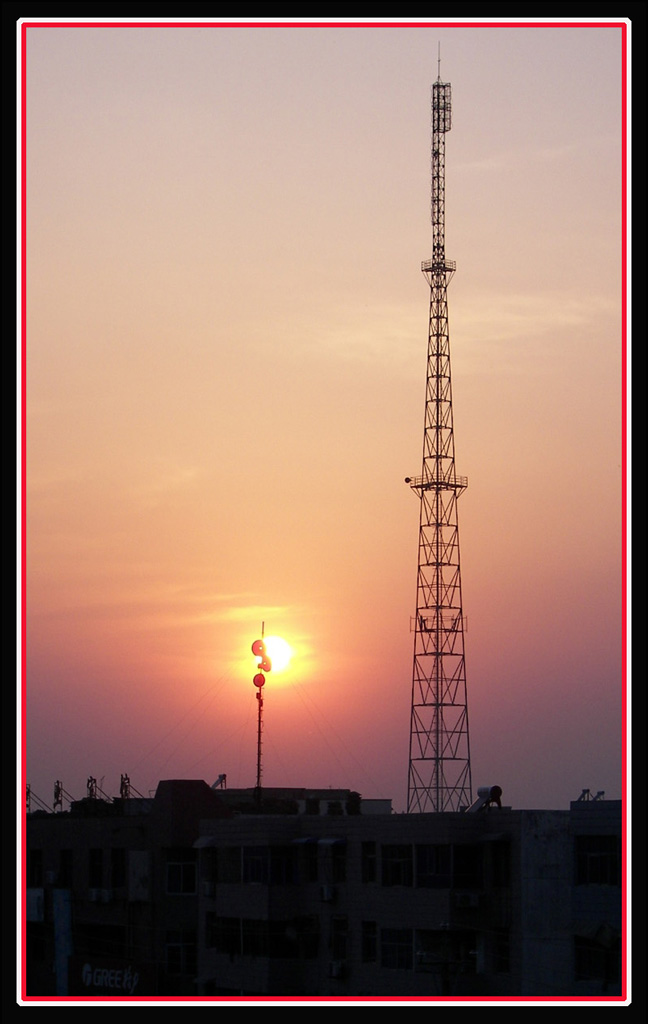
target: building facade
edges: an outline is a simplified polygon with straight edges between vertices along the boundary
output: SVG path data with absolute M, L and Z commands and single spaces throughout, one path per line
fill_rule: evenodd
M 94 996 L 189 995 L 195 993 L 197 954 L 197 854 L 193 845 L 199 832 L 199 820 L 229 817 L 232 813 L 204 781 L 177 780 L 160 782 L 154 798 L 118 800 L 85 799 L 72 804 L 68 812 L 49 814 L 38 812 L 28 815 L 26 861 L 26 982 L 28 995 L 53 995 Z
M 27 994 L 113 995 L 282 996 L 406 996 L 456 998 L 471 996 L 621 996 L 621 804 L 616 801 L 575 802 L 565 811 L 520 810 L 490 805 L 474 813 L 390 814 L 388 801 L 364 801 L 348 790 L 265 790 L 262 806 L 254 806 L 253 791 L 211 791 L 204 782 L 161 782 L 153 801 L 82 802 L 67 814 L 31 815 L 28 821 Z
M 477 813 L 368 816 L 238 817 L 222 823 L 204 823 L 197 845 L 200 852 L 198 989 L 205 994 L 316 994 L 334 996 L 463 996 L 614 995 L 620 993 L 620 803 L 573 804 L 569 811 L 521 811 L 491 806 Z

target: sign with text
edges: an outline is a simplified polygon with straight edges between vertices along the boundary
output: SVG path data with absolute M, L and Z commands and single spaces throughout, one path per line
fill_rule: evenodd
M 148 966 L 132 961 L 111 958 L 81 957 L 70 957 L 69 966 L 69 995 L 124 997 L 155 994 L 155 986 L 154 971 Z

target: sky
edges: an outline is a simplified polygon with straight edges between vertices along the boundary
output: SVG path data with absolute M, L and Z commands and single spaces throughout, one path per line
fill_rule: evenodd
M 469 478 L 458 506 L 473 788 L 498 784 L 507 806 L 565 808 L 587 788 L 614 800 L 622 794 L 622 30 L 618 25 L 450 26 L 412 26 L 28 26 L 26 31 L 25 176 L 26 227 L 25 413 L 26 783 L 50 807 L 56 779 L 73 799 L 83 798 L 90 775 L 108 796 L 118 796 L 121 773 L 145 796 L 164 778 L 227 778 L 228 787 L 255 785 L 257 742 L 256 662 L 250 648 L 262 631 L 284 637 L 294 649 L 289 669 L 269 674 L 264 692 L 263 785 L 346 788 L 406 806 L 418 529 L 418 501 L 403 479 L 421 468 L 429 292 L 419 264 L 430 256 L 430 85 L 438 76 L 452 84 L 453 126 L 446 140 L 446 255 L 458 265 L 448 291 L 457 472 Z

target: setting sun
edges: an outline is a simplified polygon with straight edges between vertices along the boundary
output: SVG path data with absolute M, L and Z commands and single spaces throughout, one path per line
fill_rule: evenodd
M 276 636 L 269 636 L 264 638 L 264 642 L 268 656 L 271 662 L 273 672 L 279 672 L 287 668 L 293 654 L 292 648 L 283 638 Z

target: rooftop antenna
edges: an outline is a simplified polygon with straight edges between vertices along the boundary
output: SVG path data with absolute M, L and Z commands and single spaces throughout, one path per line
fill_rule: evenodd
M 265 684 L 266 680 L 264 673 L 271 671 L 271 661 L 267 654 L 264 638 L 264 621 L 261 625 L 261 639 L 254 641 L 251 648 L 253 654 L 259 659 L 257 672 L 253 678 L 253 683 L 257 689 L 256 698 L 258 702 L 257 753 L 257 770 L 255 794 L 255 799 L 258 807 L 261 807 L 261 798 L 262 788 L 261 784 L 262 772 L 262 742 L 263 722 L 262 715 L 263 703 L 262 688 Z
M 63 798 L 65 797 L 70 804 L 75 802 L 74 798 L 65 790 L 61 781 L 56 779 L 54 790 L 54 796 L 53 811 L 56 812 L 57 806 L 61 812 L 63 809 Z
M 123 773 L 120 777 L 120 798 L 123 800 L 127 800 L 131 798 L 134 793 L 138 797 L 144 799 L 141 793 L 133 786 L 127 773 Z
M 441 60 L 440 51 L 441 50 L 440 45 L 440 40 L 438 43 L 438 79 L 436 79 L 440 82 L 441 81 L 440 68 L 440 64 Z
M 30 784 L 27 784 L 26 789 L 26 810 L 28 814 L 32 812 L 32 800 L 35 804 L 35 810 L 40 810 L 50 812 L 50 807 L 34 793 Z

